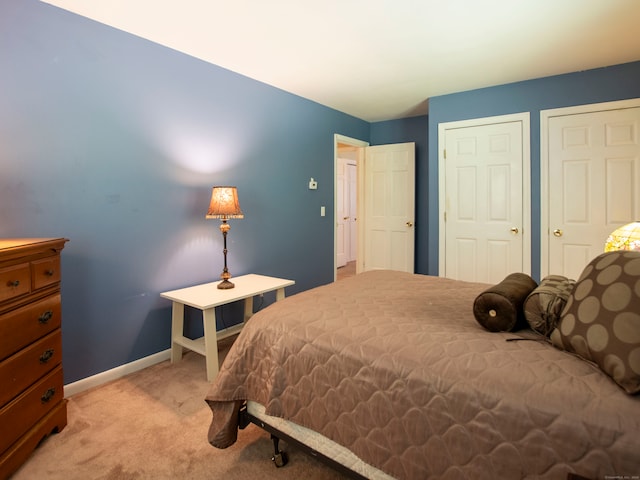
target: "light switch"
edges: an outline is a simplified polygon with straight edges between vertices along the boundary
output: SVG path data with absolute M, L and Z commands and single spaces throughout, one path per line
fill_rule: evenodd
M 325 215 L 325 206 L 321 206 L 321 208 L 320 213 L 323 218 Z

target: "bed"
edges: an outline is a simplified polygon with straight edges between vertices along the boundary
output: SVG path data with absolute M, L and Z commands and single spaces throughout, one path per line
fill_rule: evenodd
M 206 397 L 213 414 L 208 438 L 213 447 L 226 448 L 236 441 L 239 429 L 248 419 L 283 438 L 297 440 L 345 469 L 356 478 L 402 479 L 591 478 L 640 475 L 640 397 L 625 391 L 593 362 L 556 347 L 531 331 L 495 332 L 485 329 L 474 316 L 473 305 L 488 285 L 393 271 L 372 271 L 288 297 L 255 314 L 235 341 Z M 640 297 L 640 279 L 634 288 Z

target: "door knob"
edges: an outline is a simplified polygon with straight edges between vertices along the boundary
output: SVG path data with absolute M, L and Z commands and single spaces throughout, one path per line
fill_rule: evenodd
M 557 229 L 553 230 L 553 235 L 557 237 L 561 237 L 563 235 L 563 231 L 560 229 Z
M 413 226 L 413 222 L 409 221 L 407 221 L 406 224 L 408 227 L 412 227 Z
M 348 216 L 346 216 L 342 218 L 344 219 L 342 220 L 347 220 L 351 217 Z
M 510 230 L 510 232 L 514 234 L 514 235 L 518 234 L 519 230 L 517 227 L 512 227 Z

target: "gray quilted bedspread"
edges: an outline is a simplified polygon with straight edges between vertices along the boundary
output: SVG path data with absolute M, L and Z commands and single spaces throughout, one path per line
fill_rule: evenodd
M 253 315 L 235 342 L 206 398 L 213 412 L 208 438 L 211 444 L 224 449 L 237 439 L 237 410 L 247 398 L 265 405 L 267 414 L 282 417 L 316 431 L 346 447 L 368 463 L 399 479 L 472 479 L 565 478 L 568 471 L 593 479 L 616 475 L 640 475 L 640 396 L 629 396 L 595 366 L 541 341 L 506 341 L 516 334 L 487 332 L 473 319 L 473 300 L 487 285 L 388 271 L 373 271 L 288 297 Z

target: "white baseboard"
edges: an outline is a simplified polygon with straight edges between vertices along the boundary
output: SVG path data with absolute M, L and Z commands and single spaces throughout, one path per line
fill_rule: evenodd
M 151 366 L 166 360 L 170 359 L 171 348 L 157 353 L 100 373 L 77 381 L 64 386 L 64 394 L 65 398 L 89 389 L 123 377 L 127 375 Z

